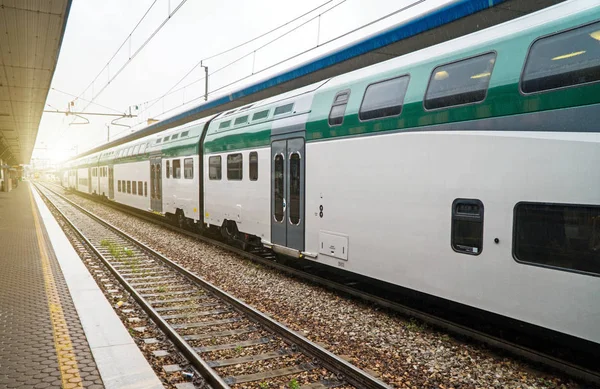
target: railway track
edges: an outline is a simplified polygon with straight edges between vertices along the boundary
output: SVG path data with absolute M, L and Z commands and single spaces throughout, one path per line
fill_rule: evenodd
M 116 203 L 104 202 L 102 203 L 120 211 L 160 225 L 198 240 L 220 247 L 245 258 L 337 291 L 420 320 L 430 325 L 484 344 L 523 359 L 550 370 L 560 372 L 576 379 L 595 384 L 600 386 L 600 371 L 589 368 L 521 344 L 507 340 L 450 320 L 435 315 L 426 311 L 420 310 L 408 305 L 401 304 L 381 296 L 357 288 L 357 283 L 353 281 L 347 283 L 336 281 L 323 277 L 313 272 L 290 266 L 280 261 L 274 261 L 274 255 L 266 250 L 257 250 L 253 252 L 245 251 L 215 239 L 188 231 L 170 224 L 157 215 L 145 214 Z M 77 195 L 96 201 L 99 200 L 94 196 L 77 193 Z
M 104 264 L 122 286 L 198 371 L 212 388 L 245 387 L 248 383 L 262 388 L 288 386 L 296 388 L 358 388 L 377 389 L 390 388 L 386 384 L 371 376 L 335 355 L 176 264 L 172 261 L 47 187 L 36 185 L 36 189 L 55 209 L 80 238 Z

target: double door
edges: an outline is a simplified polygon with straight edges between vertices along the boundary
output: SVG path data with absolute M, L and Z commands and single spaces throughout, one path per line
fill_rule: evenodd
M 305 141 L 303 137 L 293 137 L 288 139 L 274 140 L 271 145 L 271 219 L 271 237 L 272 243 L 301 251 L 304 251 L 305 211 Z
M 161 157 L 154 157 L 150 159 L 150 165 L 151 173 L 150 171 L 151 201 L 151 210 L 158 212 L 162 212 L 162 174 Z

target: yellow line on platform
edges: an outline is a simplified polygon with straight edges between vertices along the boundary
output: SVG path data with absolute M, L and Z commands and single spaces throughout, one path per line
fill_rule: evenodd
M 30 197 L 39 250 L 41 258 L 47 299 L 48 303 L 53 330 L 54 343 L 57 354 L 63 389 L 82 388 L 82 382 L 70 336 L 59 296 L 50 264 L 50 262 L 43 237 L 43 233 L 33 197 L 32 190 L 30 186 Z

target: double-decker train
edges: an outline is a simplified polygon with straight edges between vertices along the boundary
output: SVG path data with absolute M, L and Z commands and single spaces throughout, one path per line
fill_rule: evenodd
M 214 229 L 245 246 L 261 245 L 302 261 L 312 261 L 540 327 L 600 346 L 600 93 L 600 7 L 597 0 L 572 0 L 499 25 L 286 93 L 73 160 L 65 166 L 64 186 L 143 210 L 161 214 L 183 226 L 201 231 Z

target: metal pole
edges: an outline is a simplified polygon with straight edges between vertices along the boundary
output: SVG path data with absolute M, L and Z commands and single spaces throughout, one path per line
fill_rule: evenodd
M 206 102 L 208 98 L 208 67 L 203 65 L 201 60 L 201 62 L 200 66 L 204 68 L 205 70 L 205 95 L 204 97 Z

